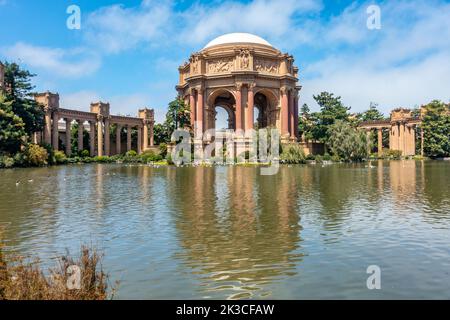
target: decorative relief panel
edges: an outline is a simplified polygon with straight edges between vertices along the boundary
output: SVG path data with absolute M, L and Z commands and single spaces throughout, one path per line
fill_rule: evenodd
M 277 74 L 279 73 L 279 65 L 278 61 L 262 58 L 255 58 L 254 64 L 255 66 L 255 70 L 262 73 Z
M 248 70 L 250 67 L 250 51 L 247 49 L 242 49 L 240 52 L 239 56 L 240 58 L 240 69 L 243 70 Z
M 190 72 L 192 75 L 200 73 L 199 72 L 199 63 L 200 61 L 199 56 L 195 55 L 192 55 L 190 59 Z
M 208 64 L 208 72 L 211 73 L 222 73 L 229 72 L 233 70 L 234 63 L 234 59 L 232 58 L 220 58 L 222 59 L 217 59 L 209 61 Z

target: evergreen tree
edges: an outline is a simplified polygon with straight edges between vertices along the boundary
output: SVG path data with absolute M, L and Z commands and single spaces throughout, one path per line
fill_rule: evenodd
M 425 107 L 426 111 L 422 122 L 422 126 L 424 131 L 424 153 L 428 156 L 433 158 L 438 157 L 446 157 L 450 156 L 450 113 L 449 106 L 446 106 L 442 101 L 434 100 Z

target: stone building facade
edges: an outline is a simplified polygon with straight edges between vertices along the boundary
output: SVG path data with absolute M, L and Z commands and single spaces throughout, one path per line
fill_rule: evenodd
M 179 67 L 179 83 L 176 88 L 179 94 L 190 107 L 191 123 L 196 136 L 201 136 L 207 129 L 215 129 L 216 108 L 221 107 L 228 113 L 228 128 L 237 131 L 247 131 L 255 128 L 255 122 L 258 128 L 271 127 L 279 129 L 283 142 L 295 142 L 299 140 L 298 127 L 298 114 L 299 92 L 301 88 L 298 84 L 298 69 L 294 64 L 294 59 L 291 55 L 282 53 L 265 40 L 254 35 L 242 33 L 225 34 L 213 40 L 199 52 L 192 54 L 188 62 Z M 259 116 L 255 120 L 255 112 L 256 108 Z
M 383 130 L 389 130 L 389 149 L 401 151 L 403 156 L 412 156 L 416 154 L 416 131 L 420 130 L 421 153 L 423 156 L 423 131 L 420 126 L 421 122 L 422 122 L 421 117 L 413 117 L 410 109 L 399 108 L 392 111 L 389 120 L 373 121 L 365 122 L 360 124 L 360 128 L 366 130 L 368 137 L 374 129 L 377 131 L 377 137 L 378 153 L 381 155 L 383 148 Z
M 77 139 L 79 150 L 89 150 L 91 156 L 107 156 L 123 153 L 132 150 L 132 129 L 137 130 L 137 143 L 134 150 L 139 154 L 154 147 L 154 111 L 146 108 L 142 109 L 138 111 L 138 117 L 129 117 L 114 115 L 110 115 L 110 104 L 101 102 L 92 103 L 90 107 L 90 112 L 61 108 L 59 101 L 59 95 L 48 92 L 36 94 L 35 100 L 44 107 L 45 115 L 45 126 L 43 132 L 35 134 L 33 138 L 35 143 L 44 142 L 51 145 L 56 150 L 60 150 L 60 140 L 61 136 L 60 131 L 61 120 L 65 122 L 64 142 L 66 155 L 71 155 L 71 129 L 74 122 L 78 122 L 78 132 Z M 86 130 L 89 134 L 89 146 L 83 145 L 83 132 Z M 115 142 L 111 142 L 110 134 L 112 125 L 115 125 Z M 122 146 L 122 139 L 126 134 L 126 143 Z M 114 149 L 110 146 L 114 144 Z

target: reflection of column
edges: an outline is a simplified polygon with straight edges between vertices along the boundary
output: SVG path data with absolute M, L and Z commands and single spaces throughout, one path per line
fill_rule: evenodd
M 423 158 L 424 154 L 424 131 L 422 125 L 420 129 L 421 130 L 420 135 L 421 133 L 421 155 Z
M 104 144 L 105 142 L 105 154 L 106 156 L 110 156 L 110 123 L 108 118 L 106 118 L 105 121 L 104 136 L 105 134 L 104 140 L 105 138 Z
M 148 134 L 148 125 L 146 121 L 147 120 L 144 120 L 143 133 L 143 149 L 144 151 L 148 149 L 148 143 L 149 139 Z
M 121 154 L 121 136 L 122 126 L 117 124 L 116 131 L 116 154 Z
M 382 128 L 379 128 L 378 131 L 378 155 L 381 156 L 383 152 L 382 135 Z
M 237 130 L 243 129 L 242 128 L 242 85 L 243 84 L 240 83 L 236 84 L 236 129 Z
M 95 122 L 91 121 L 90 123 L 89 121 L 90 127 L 89 137 L 90 149 L 90 153 L 91 157 L 95 156 L 95 130 L 96 130 L 95 126 Z
M 70 156 L 71 154 L 71 124 L 72 120 L 67 118 L 66 119 L 66 152 L 65 152 L 67 156 Z
M 99 157 L 103 156 L 103 135 L 102 120 L 100 117 L 97 123 L 97 141 L 98 139 L 97 145 L 98 149 L 97 154 Z
M 153 147 L 154 147 L 154 121 L 151 121 L 150 124 L 150 146 Z
M 50 144 L 52 144 L 51 135 L 52 128 L 51 119 L 51 111 L 47 109 L 45 115 L 45 120 L 44 137 L 45 143 Z M 52 147 L 55 148 L 55 146 Z
M 142 153 L 142 127 L 138 127 L 137 130 L 138 134 L 137 141 L 137 153 L 140 154 Z
M 84 121 L 82 120 L 78 120 L 78 152 L 83 151 L 84 146 L 83 145 L 83 141 L 84 125 Z
M 52 145 L 54 150 L 59 150 L 59 135 L 58 128 L 59 116 L 57 112 L 56 111 L 53 113 L 52 134 Z
M 254 125 L 254 93 L 253 88 L 254 90 L 254 86 L 253 84 L 249 84 L 248 87 L 248 103 L 247 107 L 246 124 L 246 129 L 248 130 L 252 130 Z
M 288 91 L 286 87 L 282 87 L 281 90 L 281 135 L 285 137 L 289 135 L 289 114 L 288 109 L 289 105 L 288 100 Z
M 289 113 L 288 118 L 289 116 L 289 126 L 290 136 L 293 141 L 295 138 L 294 128 L 295 128 L 294 109 L 294 90 L 291 90 L 289 94 L 289 110 L 288 108 Z
M 416 153 L 416 140 L 415 142 L 416 135 L 416 131 L 414 126 L 413 125 L 410 129 L 410 149 L 411 155 L 415 155 Z
M 131 125 L 128 125 L 127 128 L 127 152 L 131 150 L 132 146 L 132 141 L 131 137 L 132 129 Z

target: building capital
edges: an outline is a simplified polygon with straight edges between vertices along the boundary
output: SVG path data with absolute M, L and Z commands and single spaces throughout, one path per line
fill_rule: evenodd
M 244 84 L 245 83 L 240 82 L 236 82 L 235 85 L 236 90 L 240 91 L 242 88 Z

